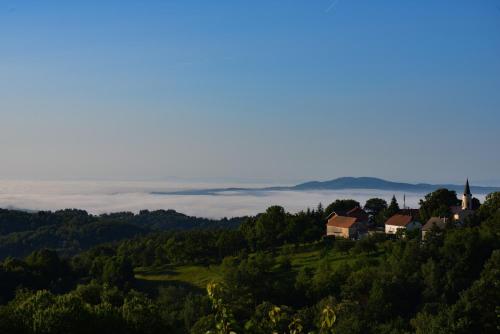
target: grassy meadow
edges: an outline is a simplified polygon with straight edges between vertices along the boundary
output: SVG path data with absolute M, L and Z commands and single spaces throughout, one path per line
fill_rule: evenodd
M 139 267 L 135 269 L 135 277 L 139 282 L 142 287 L 156 287 L 172 285 L 181 285 L 196 289 L 204 289 L 209 282 L 220 280 L 223 274 L 223 269 L 221 264 L 212 264 L 208 265 L 171 265 L 155 267 Z M 286 256 L 290 258 L 292 271 L 297 272 L 304 268 L 313 271 L 317 268 L 322 261 L 326 259 L 333 270 L 340 265 L 347 264 L 351 265 L 357 262 L 362 261 L 368 263 L 372 261 L 377 261 L 384 253 L 380 251 L 369 255 L 365 253 L 358 255 L 348 252 L 341 252 L 334 250 L 325 251 L 320 248 L 318 244 L 306 244 L 298 247 L 286 246 L 282 247 L 275 253 L 277 257 Z

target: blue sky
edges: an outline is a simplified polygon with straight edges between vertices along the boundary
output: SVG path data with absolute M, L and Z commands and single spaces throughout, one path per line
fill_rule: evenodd
M 313 1 L 7 1 L 0 1 L 0 179 L 160 179 L 169 177 L 277 182 L 291 182 L 347 176 L 376 176 L 394 180 L 441 182 L 460 182 L 467 176 L 476 181 L 500 184 L 500 1 L 372 1 L 364 0 Z

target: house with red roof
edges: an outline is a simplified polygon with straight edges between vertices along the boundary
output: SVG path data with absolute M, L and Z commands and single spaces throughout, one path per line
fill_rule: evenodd
M 396 214 L 391 217 L 385 222 L 385 234 L 396 234 L 398 230 L 403 229 L 408 230 L 408 231 L 421 228 L 421 224 L 417 221 L 413 215 L 405 214 Z
M 362 234 L 366 233 L 366 228 L 364 223 L 359 218 L 355 217 L 342 216 L 338 215 L 334 215 L 329 218 L 326 227 L 327 236 L 331 236 L 340 237 L 348 239 L 356 239 Z

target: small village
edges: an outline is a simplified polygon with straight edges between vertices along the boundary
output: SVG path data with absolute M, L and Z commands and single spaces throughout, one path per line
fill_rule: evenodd
M 326 237 L 336 237 L 348 239 L 360 239 L 366 236 L 378 233 L 384 233 L 388 235 L 396 235 L 403 234 L 410 231 L 420 230 L 422 239 L 425 240 L 426 234 L 434 229 L 443 230 L 449 222 L 459 227 L 468 217 L 474 213 L 473 202 L 473 197 L 470 188 L 468 179 L 467 179 L 462 197 L 460 206 L 453 206 L 449 208 L 452 215 L 451 221 L 446 217 L 431 217 L 426 222 L 422 222 L 420 218 L 419 210 L 404 207 L 397 213 L 388 218 L 385 222 L 383 227 L 375 226 L 372 216 L 361 207 L 356 207 L 346 212 L 333 212 L 327 217 L 326 232 Z
M 496 334 L 500 334 L 500 0 L 466 1 L 350 1 L 344 0 L 290 1 L 74 0 L 70 1 L 0 0 L 0 334 Z

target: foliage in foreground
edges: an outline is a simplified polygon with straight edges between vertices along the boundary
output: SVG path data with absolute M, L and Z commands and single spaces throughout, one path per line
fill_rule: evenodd
M 0 263 L 0 333 L 29 334 L 121 332 L 126 334 L 153 333 L 180 333 L 205 334 L 209 331 L 218 334 L 234 332 L 239 334 L 300 333 L 384 334 L 395 333 L 497 333 L 499 328 L 500 272 L 500 194 L 491 194 L 475 216 L 462 227 L 450 225 L 443 231 L 432 230 L 423 243 L 417 234 L 409 234 L 402 238 L 388 239 L 384 236 L 375 236 L 357 241 L 329 240 L 314 244 L 319 248 L 318 265 L 311 267 L 295 267 L 291 260 L 296 247 L 282 245 L 286 243 L 299 243 L 313 240 L 325 214 L 320 209 L 293 215 L 278 207 L 272 207 L 265 213 L 250 219 L 237 230 L 220 230 L 161 233 L 123 241 L 113 245 L 102 245 L 72 258 L 61 258 L 55 251 L 39 250 L 24 259 L 9 258 Z M 134 278 L 133 269 L 136 265 L 217 263 L 220 270 L 220 281 L 210 285 L 207 294 L 191 286 L 169 284 L 156 291 L 144 287 Z M 339 263 L 334 262 L 341 257 L 350 257 L 357 260 Z M 275 234 L 261 240 L 260 236 L 270 231 Z M 438 196 L 428 196 L 434 201 Z

